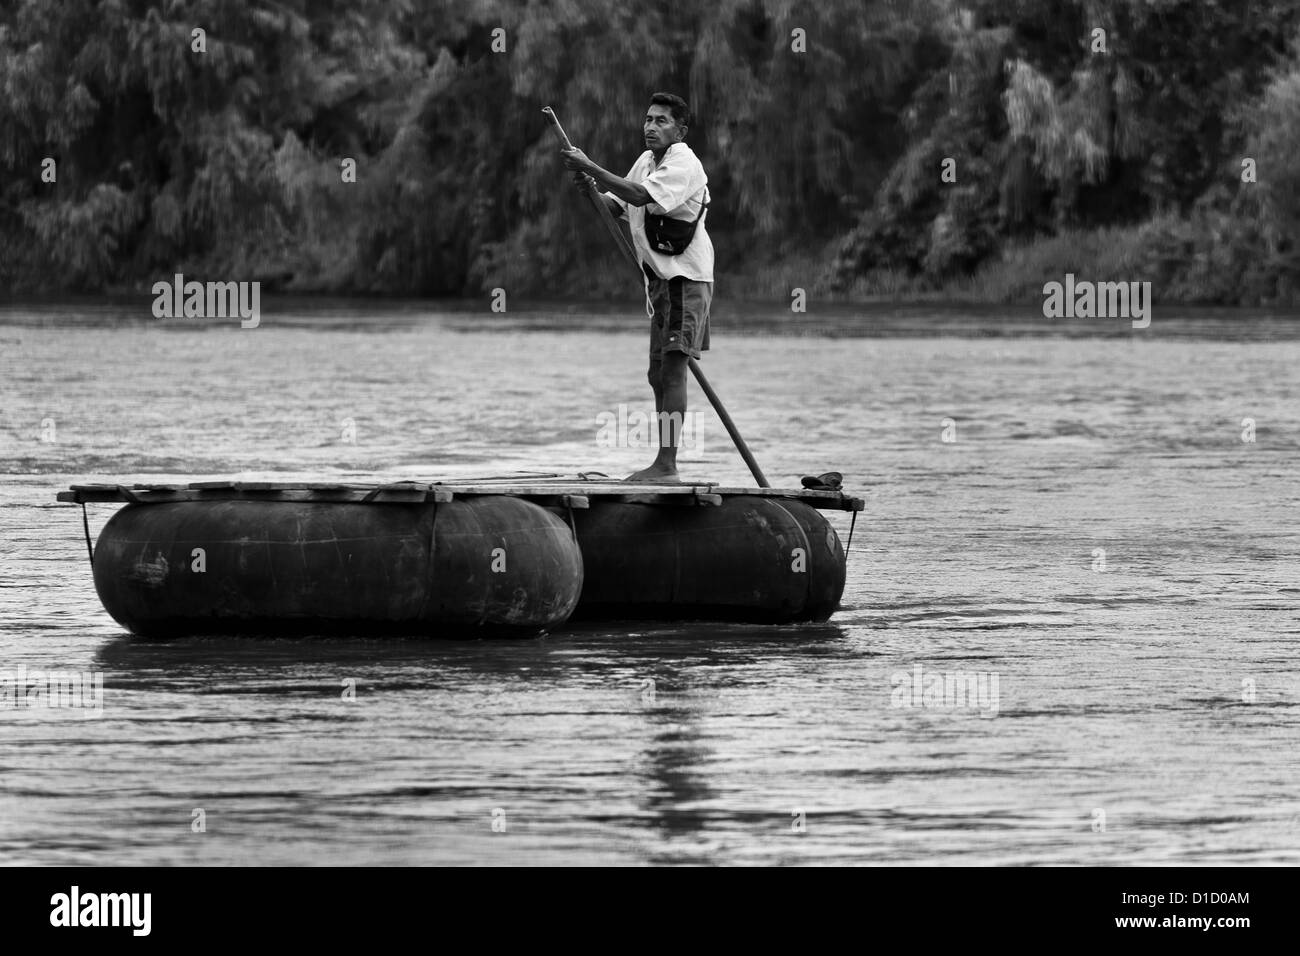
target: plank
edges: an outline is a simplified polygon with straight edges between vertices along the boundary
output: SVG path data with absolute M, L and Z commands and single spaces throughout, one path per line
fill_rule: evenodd
M 535 499 L 544 504 L 581 508 L 599 499 L 656 504 L 688 504 L 721 505 L 724 498 L 735 496 L 769 497 L 798 500 L 817 508 L 850 511 L 864 511 L 865 500 L 829 490 L 754 488 L 724 486 L 708 483 L 667 484 L 571 481 L 517 484 L 476 484 L 464 485 L 411 482 L 376 484 L 212 481 L 191 482 L 187 487 L 170 484 L 138 484 L 132 487 L 106 484 L 78 484 L 57 495 L 59 501 L 84 502 L 134 502 L 143 504 L 166 501 L 234 499 L 296 501 L 387 503 L 451 502 L 456 496 L 506 496 Z

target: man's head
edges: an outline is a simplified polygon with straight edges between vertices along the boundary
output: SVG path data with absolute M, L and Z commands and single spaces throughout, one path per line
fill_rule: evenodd
M 643 124 L 646 147 L 655 152 L 661 152 L 673 144 L 684 140 L 691 120 L 689 108 L 686 102 L 680 97 L 670 93 L 659 92 L 652 95 Z

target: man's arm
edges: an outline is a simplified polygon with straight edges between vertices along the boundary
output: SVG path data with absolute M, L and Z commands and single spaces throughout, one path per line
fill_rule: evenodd
M 596 181 L 600 187 L 628 203 L 637 206 L 645 206 L 654 202 L 647 190 L 641 185 L 614 174 L 592 163 L 588 171 Z
M 566 167 L 578 171 L 591 175 L 601 189 L 609 192 L 631 205 L 644 206 L 653 203 L 653 199 L 644 187 L 614 174 L 600 167 L 592 161 L 579 149 L 562 150 Z

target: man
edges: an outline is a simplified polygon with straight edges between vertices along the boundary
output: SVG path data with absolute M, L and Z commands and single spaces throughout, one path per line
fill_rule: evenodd
M 676 457 L 687 406 L 687 362 L 709 348 L 709 312 L 712 296 L 714 251 L 705 227 L 708 179 L 698 158 L 684 141 L 692 117 L 683 98 L 669 93 L 654 93 L 642 124 L 646 149 L 624 179 L 594 164 L 580 149 L 563 150 L 564 162 L 580 185 L 592 178 L 615 216 L 627 218 L 636 252 L 646 278 L 646 294 L 651 321 L 649 379 L 658 413 L 660 448 L 652 465 L 627 477 L 628 481 L 675 482 L 678 477 Z M 647 214 L 688 222 L 698 221 L 688 246 L 675 256 L 652 249 L 645 228 Z

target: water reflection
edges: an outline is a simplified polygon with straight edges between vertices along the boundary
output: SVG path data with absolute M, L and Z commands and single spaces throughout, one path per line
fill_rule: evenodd
M 713 749 L 703 742 L 701 705 L 689 690 L 671 695 L 670 701 L 651 707 L 647 712 L 647 720 L 655 730 L 640 762 L 643 783 L 641 804 L 647 825 L 660 842 L 648 848 L 648 861 L 657 864 L 700 862 L 700 853 L 710 848 L 700 846 L 698 838 L 714 815 L 707 805 L 715 795 L 708 782 L 704 767 L 713 756 Z
M 733 665 L 758 660 L 776 648 L 805 648 L 842 639 L 848 634 L 843 626 L 831 623 L 760 627 L 749 625 L 701 625 L 694 622 L 623 622 L 575 624 L 539 638 L 472 640 L 428 638 L 364 638 L 332 636 L 281 638 L 203 636 L 160 641 L 120 633 L 99 645 L 93 658 L 105 669 L 130 675 L 185 679 L 197 673 L 209 676 L 254 667 L 264 672 L 315 664 L 352 668 L 409 668 L 424 670 L 434 666 L 441 672 L 491 675 L 516 674 L 524 669 L 544 677 L 562 677 L 570 670 L 604 669 L 612 663 L 635 667 L 684 660 L 708 664 L 724 660 Z

